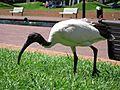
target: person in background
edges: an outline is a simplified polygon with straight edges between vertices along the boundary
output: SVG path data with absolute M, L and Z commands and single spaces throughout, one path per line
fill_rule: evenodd
M 47 0 L 46 1 L 44 5 L 47 9 L 49 6 L 49 1 Z

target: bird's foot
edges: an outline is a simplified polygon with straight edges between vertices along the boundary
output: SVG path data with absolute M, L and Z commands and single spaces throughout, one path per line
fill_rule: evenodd
M 100 71 L 98 69 L 94 69 L 92 73 L 92 76 L 99 76 Z

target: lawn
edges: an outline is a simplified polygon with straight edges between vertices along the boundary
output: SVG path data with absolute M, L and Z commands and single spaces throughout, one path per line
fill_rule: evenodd
M 0 9 L 6 9 L 13 8 L 13 6 L 2 2 L 0 2 Z
M 26 8 L 24 9 L 31 10 L 61 10 L 64 8 L 46 8 L 44 7 L 42 2 L 37 2 L 23 3 L 18 3 L 11 5 L 13 6 L 3 3 L 0 2 L 0 9 L 2 9 L 2 7 L 5 8 L 12 8 L 16 6 L 21 6 Z M 97 2 L 86 2 L 86 10 L 89 11 L 96 11 L 96 6 L 100 6 L 104 7 L 105 5 L 101 3 Z M 114 12 L 118 11 L 116 12 L 120 11 L 120 8 L 112 9 L 108 8 L 104 8 L 104 11 L 109 11 L 111 12 L 116 11 Z M 71 7 L 80 8 L 80 12 L 82 8 L 82 2 L 79 4 L 77 4 L 73 6 L 64 6 L 67 7 Z
M 19 65 L 17 65 L 17 57 L 19 52 L 17 51 L 10 50 L 6 49 L 0 49 L 0 90 L 119 90 L 120 82 L 120 66 L 115 66 L 110 64 L 102 63 L 99 62 L 97 65 L 98 68 L 101 72 L 99 78 L 98 76 L 94 77 L 91 76 L 92 68 L 92 62 L 79 58 L 78 65 L 77 73 L 74 77 L 73 70 L 73 59 L 70 55 L 69 57 L 63 56 L 51 56 L 43 54 L 37 53 L 38 52 L 35 53 L 25 52 L 22 57 L 21 60 L 21 64 Z

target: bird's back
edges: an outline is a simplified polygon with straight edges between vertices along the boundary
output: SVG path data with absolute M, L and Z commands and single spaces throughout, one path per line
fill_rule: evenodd
M 100 35 L 98 30 L 94 27 L 90 25 L 90 24 L 86 22 L 81 20 L 82 19 L 69 19 L 71 20 L 62 21 L 54 25 L 52 29 L 51 30 L 50 35 L 48 41 L 50 42 L 59 43 L 69 46 L 88 46 L 95 42 L 100 40 L 103 39 Z

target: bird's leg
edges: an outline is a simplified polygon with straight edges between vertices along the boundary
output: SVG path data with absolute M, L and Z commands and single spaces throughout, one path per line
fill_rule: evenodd
M 77 67 L 77 63 L 78 59 L 76 52 L 76 48 L 74 47 L 72 47 L 72 51 L 74 56 L 74 75 L 75 75 Z
M 96 67 L 97 55 L 98 49 L 93 46 L 90 46 L 90 47 L 93 51 L 94 55 L 94 59 L 93 68 L 92 76 L 99 75 L 98 73 L 100 73 L 99 69 L 98 71 Z

